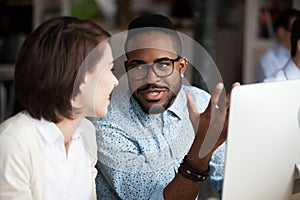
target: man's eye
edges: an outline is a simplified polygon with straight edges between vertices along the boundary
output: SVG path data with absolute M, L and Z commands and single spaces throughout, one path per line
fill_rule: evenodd
M 143 70 L 145 69 L 145 66 L 144 65 L 132 64 L 127 67 L 129 68 L 127 69 L 136 71 Z
M 169 62 L 162 62 L 160 63 L 156 63 L 156 67 L 162 70 L 171 66 L 171 63 Z
M 137 67 L 139 65 L 134 64 L 130 64 L 126 67 L 129 69 L 133 69 Z
M 135 70 L 142 70 L 146 67 L 143 65 L 137 65 L 136 67 L 135 65 Z

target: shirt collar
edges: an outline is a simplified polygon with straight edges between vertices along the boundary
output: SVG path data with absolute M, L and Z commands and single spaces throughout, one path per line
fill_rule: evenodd
M 57 127 L 55 123 L 48 121 L 42 118 L 41 120 L 36 119 L 30 116 L 30 114 L 26 112 L 26 114 L 35 126 L 42 137 L 44 139 L 46 143 L 51 144 L 52 144 L 60 140 L 64 141 L 64 136 L 60 129 Z M 74 133 L 72 137 L 72 140 L 76 140 L 80 138 L 80 134 L 82 131 L 83 130 L 81 126 L 79 124 L 79 126 Z
M 144 112 L 137 101 L 135 100 L 133 96 L 130 97 L 130 102 L 133 110 L 135 114 L 141 123 L 145 126 L 146 126 L 152 123 L 155 119 L 160 118 L 161 118 L 161 114 L 148 114 L 144 113 Z
M 184 112 L 187 106 L 187 100 L 186 95 L 183 89 L 184 86 L 182 86 L 175 100 L 171 106 L 167 109 L 168 111 L 173 113 L 174 115 L 180 119 L 182 119 L 184 115 Z
M 290 60 L 287 64 L 285 68 L 283 69 L 284 71 L 285 77 L 286 75 L 287 80 L 291 80 L 300 79 L 300 71 L 299 69 L 292 59 L 290 59 Z

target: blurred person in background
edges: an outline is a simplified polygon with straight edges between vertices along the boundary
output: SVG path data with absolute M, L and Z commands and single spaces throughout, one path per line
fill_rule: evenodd
M 290 55 L 291 57 L 281 70 L 277 71 L 274 75 L 269 77 L 264 80 L 264 82 L 273 82 L 277 81 L 294 80 L 300 79 L 300 29 L 300 19 L 297 19 L 293 24 L 292 28 L 291 29 L 291 37 L 290 41 L 291 47 L 291 51 Z
M 256 78 L 257 82 L 261 82 L 265 79 L 275 74 L 279 70 L 283 68 L 283 67 L 290 58 L 291 45 L 290 44 L 291 32 L 291 28 L 295 20 L 300 17 L 300 11 L 293 9 L 283 11 L 279 16 L 275 24 L 276 30 L 276 36 L 277 38 L 275 46 L 267 51 L 259 60 L 258 65 L 256 71 Z

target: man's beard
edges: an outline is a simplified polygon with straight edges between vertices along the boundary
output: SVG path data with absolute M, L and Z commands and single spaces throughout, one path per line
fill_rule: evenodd
M 173 91 L 172 92 L 170 97 L 161 105 L 159 103 L 159 105 L 154 103 L 153 105 L 149 107 L 144 105 L 141 101 L 139 101 L 138 97 L 133 92 L 133 96 L 140 106 L 144 113 L 149 114 L 157 114 L 162 113 L 170 107 L 175 100 L 181 88 L 181 78 L 180 80 L 175 86 Z M 144 89 L 144 90 L 152 88 L 160 88 L 162 87 L 155 84 L 149 84 L 142 86 Z M 169 90 L 171 89 L 167 88 L 165 89 Z

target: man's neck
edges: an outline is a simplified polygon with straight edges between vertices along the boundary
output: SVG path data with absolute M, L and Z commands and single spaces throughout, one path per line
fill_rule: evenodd
M 278 41 L 278 45 L 279 44 L 283 47 L 289 52 L 290 52 L 291 48 L 289 42 L 283 41 Z

